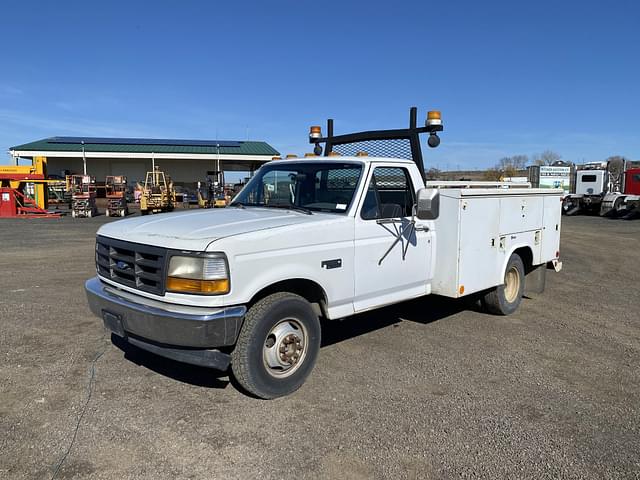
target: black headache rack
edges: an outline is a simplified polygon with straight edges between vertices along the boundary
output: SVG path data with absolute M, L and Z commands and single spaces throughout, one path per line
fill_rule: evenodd
M 424 128 L 417 126 L 417 107 L 411 107 L 410 114 L 409 129 L 377 130 L 359 132 L 341 135 L 333 135 L 333 119 L 327 119 L 327 137 L 322 137 L 320 127 L 311 127 L 309 142 L 315 144 L 314 151 L 315 155 L 323 155 L 323 149 L 321 143 L 325 144 L 324 155 L 328 156 L 333 152 L 346 156 L 355 156 L 362 151 L 372 156 L 402 158 L 413 160 L 420 172 L 424 181 L 426 180 L 419 135 L 424 132 L 429 134 L 427 145 L 434 148 L 441 144 L 437 133 L 443 130 L 439 112 L 429 112 Z

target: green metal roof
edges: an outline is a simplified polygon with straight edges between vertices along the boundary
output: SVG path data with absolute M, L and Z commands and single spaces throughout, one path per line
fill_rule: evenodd
M 140 139 L 80 137 L 50 137 L 10 148 L 10 150 L 21 151 L 62 151 L 81 152 L 83 147 L 81 139 L 84 143 L 84 151 L 89 152 L 116 152 L 149 153 L 204 154 L 218 154 L 218 148 L 215 144 L 220 143 L 219 153 L 226 155 L 259 155 L 272 156 L 279 155 L 278 151 L 265 142 L 257 141 L 208 141 L 186 140 Z

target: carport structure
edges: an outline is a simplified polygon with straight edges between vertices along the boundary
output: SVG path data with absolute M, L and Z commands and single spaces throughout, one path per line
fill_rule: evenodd
M 179 184 L 193 184 L 206 178 L 207 171 L 218 170 L 252 172 L 280 153 L 264 141 L 234 141 L 128 138 L 68 137 L 56 136 L 12 147 L 8 150 L 17 166 L 19 159 L 32 159 L 36 156 L 44 156 L 48 159 L 48 175 L 85 174 L 95 176 L 98 181 L 102 180 L 108 175 L 126 175 L 130 184 L 144 179 L 146 172 L 152 170 L 154 166 L 169 173 L 174 181 Z

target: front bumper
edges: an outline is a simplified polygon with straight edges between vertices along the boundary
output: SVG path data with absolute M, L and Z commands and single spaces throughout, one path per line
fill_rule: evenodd
M 200 349 L 205 357 L 211 357 L 211 348 L 235 345 L 247 308 L 243 306 L 225 307 L 216 309 L 175 305 L 157 301 L 123 291 L 102 282 L 97 276 L 85 282 L 85 288 L 90 308 L 94 314 L 103 319 L 105 326 L 114 333 L 126 339 L 131 343 L 160 355 L 186 362 L 202 365 L 194 356 Z M 191 352 L 183 358 L 176 358 L 176 351 Z

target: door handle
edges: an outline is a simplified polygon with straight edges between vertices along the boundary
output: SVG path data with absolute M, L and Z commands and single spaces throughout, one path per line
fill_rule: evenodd
M 415 228 L 416 231 L 421 231 L 425 232 L 429 231 L 429 227 L 425 225 L 420 225 L 416 224 L 414 228 Z

